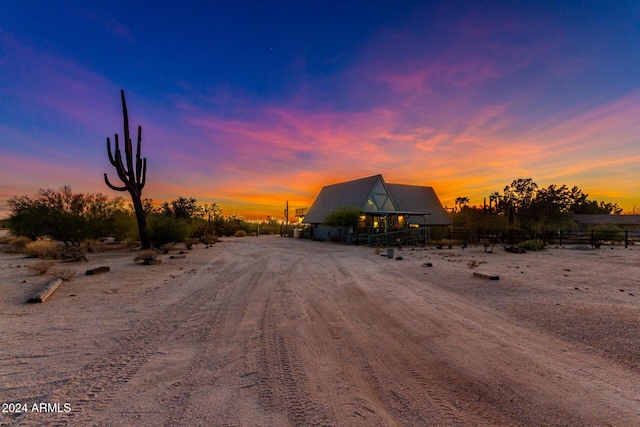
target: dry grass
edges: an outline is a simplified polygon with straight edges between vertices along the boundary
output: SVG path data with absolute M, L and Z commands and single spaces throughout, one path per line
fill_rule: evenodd
M 143 261 L 144 264 L 150 264 L 157 259 L 158 254 L 156 251 L 152 250 L 145 250 L 140 252 L 135 256 L 134 261 L 135 262 L 139 261 Z
M 247 236 L 247 232 L 244 230 L 237 230 L 234 235 L 234 237 L 245 237 Z
M 171 243 L 168 243 L 160 246 L 159 248 L 162 253 L 164 254 L 168 254 L 170 250 L 174 248 L 176 245 L 175 241 Z
M 26 245 L 32 241 L 29 238 L 24 236 L 13 236 L 9 235 L 1 238 L 0 240 L 0 244 L 6 244 L 10 245 L 10 252 L 16 253 L 20 253 L 24 252 L 25 245 Z
M 58 251 L 57 244 L 52 241 L 39 240 L 27 243 L 24 247 L 24 252 L 27 256 L 36 258 L 51 259 L 55 259 L 58 255 Z
M 51 270 L 50 274 L 54 277 L 58 278 L 64 281 L 68 281 L 69 280 L 76 275 L 77 271 L 74 269 L 70 267 L 61 267 Z
M 41 275 L 43 275 L 47 273 L 51 267 L 53 267 L 56 263 L 52 260 L 40 260 L 42 261 L 38 261 L 28 267 L 30 269 Z

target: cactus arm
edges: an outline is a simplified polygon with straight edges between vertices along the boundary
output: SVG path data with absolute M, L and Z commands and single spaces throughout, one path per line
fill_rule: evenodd
M 117 191 L 125 191 L 127 190 L 126 186 L 121 187 L 117 187 L 111 184 L 108 178 L 106 172 L 104 175 L 105 182 L 110 189 Z
M 141 192 L 146 182 L 146 159 L 145 157 L 142 161 L 143 165 L 142 170 L 142 176 L 141 181 L 139 185 L 139 189 Z
M 141 141 L 142 137 L 141 135 L 142 129 L 141 131 L 141 126 L 138 126 L 137 152 L 136 153 L 136 182 L 140 185 L 144 181 L 144 177 L 141 177 L 143 165 L 140 155 L 141 149 Z M 146 167 L 145 169 L 145 175 L 146 173 Z
M 110 163 L 114 166 L 116 166 L 116 161 L 112 152 L 111 147 L 111 142 L 109 137 L 107 137 L 107 148 L 108 156 Z M 115 143 L 116 155 L 119 151 L 118 144 L 118 137 L 116 133 L 115 138 Z
M 127 165 L 126 174 L 128 175 L 128 179 L 130 183 L 135 183 L 136 179 L 134 171 L 133 163 L 132 142 L 130 136 L 129 127 L 128 112 L 126 106 L 126 102 L 124 92 L 125 91 L 121 90 L 121 95 L 123 108 L 124 124 L 124 136 L 125 152 Z

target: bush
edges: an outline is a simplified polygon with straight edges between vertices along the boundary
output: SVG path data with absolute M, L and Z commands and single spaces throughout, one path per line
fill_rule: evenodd
M 519 248 L 522 249 L 534 251 L 541 250 L 545 249 L 547 244 L 543 240 L 537 239 L 531 239 L 533 240 L 528 240 L 523 242 L 518 245 Z
M 186 221 L 170 217 L 155 215 L 148 218 L 147 232 L 154 247 L 160 247 L 166 244 L 176 242 L 182 243 L 189 236 L 189 228 Z
M 51 271 L 51 275 L 64 281 L 68 281 L 69 280 L 76 275 L 77 271 L 76 270 L 69 267 L 61 267 L 55 269 Z
M 161 252 L 163 254 L 168 254 L 171 249 L 175 247 L 176 243 L 174 242 L 170 243 L 168 243 L 163 245 L 158 248 Z
M 51 267 L 55 265 L 55 262 L 51 260 L 41 260 L 29 266 L 30 269 L 41 275 L 42 275 L 46 274 Z
M 11 244 L 11 251 L 15 253 L 24 253 L 26 245 L 33 241 L 27 237 L 23 236 L 8 236 L 7 243 Z
M 234 235 L 234 237 L 245 237 L 247 236 L 247 232 L 244 230 L 237 230 Z
M 52 241 L 38 240 L 31 242 L 27 243 L 24 248 L 24 252 L 28 257 L 49 259 L 53 259 L 57 258 L 58 254 L 57 244 Z
M 151 250 L 145 250 L 140 252 L 139 252 L 134 259 L 134 262 L 141 261 L 143 261 L 144 264 L 149 265 L 153 263 L 156 259 L 158 255 L 157 251 Z

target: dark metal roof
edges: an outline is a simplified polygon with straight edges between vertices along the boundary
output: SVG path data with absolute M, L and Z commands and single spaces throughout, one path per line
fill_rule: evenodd
M 335 210 L 345 207 L 352 207 L 361 208 L 365 205 L 367 198 L 375 186 L 382 177 L 382 174 L 368 177 L 346 182 L 324 186 L 319 193 L 304 218 L 304 223 L 315 224 L 321 224 L 329 213 Z
M 602 214 L 576 214 L 574 217 L 574 221 L 580 224 L 591 225 L 605 224 L 614 225 L 633 225 L 640 226 L 640 215 L 634 214 L 624 215 Z
M 451 223 L 451 219 L 442 206 L 440 201 L 432 187 L 400 184 L 386 184 L 398 206 L 398 210 L 402 213 L 413 216 L 428 215 L 426 219 L 427 224 L 447 225 Z M 420 218 L 419 220 L 410 222 L 423 224 L 424 219 Z

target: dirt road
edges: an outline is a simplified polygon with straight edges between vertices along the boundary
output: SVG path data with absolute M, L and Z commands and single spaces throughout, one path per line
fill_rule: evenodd
M 20 304 L 33 288 L 8 291 L 0 321 L 4 336 L 0 349 L 0 401 L 29 404 L 27 414 L 2 414 L 2 425 L 200 426 L 640 426 L 640 382 L 639 355 L 640 307 L 629 289 L 640 290 L 637 280 L 616 294 L 597 278 L 588 286 L 577 276 L 568 289 L 558 290 L 560 281 L 578 272 L 576 265 L 555 273 L 544 266 L 545 255 L 484 254 L 481 247 L 465 251 L 405 250 L 401 261 L 376 255 L 372 248 L 336 245 L 276 237 L 229 239 L 208 249 L 199 246 L 183 260 L 166 260 L 159 267 L 132 266 L 131 257 L 102 278 L 76 277 L 46 303 L 38 306 Z M 598 327 L 608 328 L 625 321 L 628 336 L 594 344 L 589 326 L 570 324 L 578 318 L 562 315 L 562 308 L 585 307 L 599 303 Z M 499 282 L 475 278 L 465 260 L 481 259 L 480 268 L 502 275 Z M 69 403 L 70 413 L 32 412 L 32 404 Z M 117 263 L 120 258 L 112 254 L 96 262 Z M 17 270 L 12 268 L 9 285 L 18 280 Z M 21 260 L 14 258 L 3 261 L 13 266 Z M 434 266 L 422 266 L 428 259 Z

